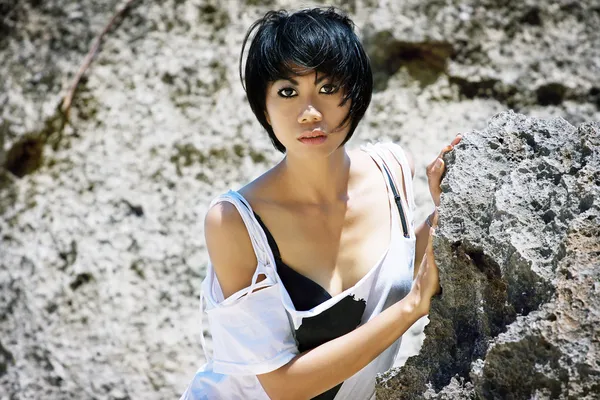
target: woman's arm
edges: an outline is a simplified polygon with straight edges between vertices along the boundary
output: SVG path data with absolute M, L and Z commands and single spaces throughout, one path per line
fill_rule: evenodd
M 411 291 L 405 298 L 391 306 L 371 320 L 351 332 L 298 355 L 287 364 L 277 370 L 258 376 L 259 381 L 271 399 L 309 399 L 334 387 L 352 376 L 366 366 L 390 346 L 401 336 L 422 316 L 427 314 L 423 309 L 418 293 Z
M 459 133 L 452 141 L 450 145 L 445 146 L 439 154 L 426 168 L 426 174 L 428 179 L 428 183 L 432 200 L 434 204 L 434 211 L 428 215 L 427 219 L 420 224 L 416 231 L 415 265 L 420 265 L 423 259 L 430 238 L 429 235 L 430 229 L 437 226 L 437 208 L 440 204 L 441 192 L 440 184 L 445 170 L 445 164 L 443 160 L 444 154 L 450 151 L 461 142 L 462 137 Z M 415 277 L 416 277 L 418 269 L 415 269 Z
M 225 299 L 242 289 L 250 286 L 252 278 L 257 266 L 257 259 L 247 230 L 241 216 L 233 204 L 226 202 L 220 202 L 210 208 L 205 218 L 204 227 L 206 245 L 209 257 Z
M 428 313 L 430 299 L 437 289 L 438 283 L 437 267 L 433 261 L 433 253 L 429 250 L 431 254 L 430 261 L 422 265 L 412 290 L 407 296 L 362 326 L 349 333 L 296 356 L 287 364 L 269 373 L 258 375 L 258 379 L 271 399 L 306 399 L 311 398 L 337 385 L 350 377 L 367 365 L 393 343 L 417 320 Z M 206 241 L 210 258 L 225 298 L 250 285 L 252 276 L 256 267 L 256 260 L 247 231 L 240 216 L 234 206 L 228 203 L 221 203 L 210 209 L 206 217 L 205 228 Z
M 430 238 L 430 230 L 432 226 L 436 226 L 437 220 L 437 208 L 427 217 L 432 225 L 430 226 L 426 220 L 421 223 L 415 230 L 416 241 L 415 250 L 415 258 L 414 265 L 419 266 L 423 260 Z M 414 268 L 414 274 L 413 279 L 415 279 L 417 275 L 419 270 L 418 268 Z

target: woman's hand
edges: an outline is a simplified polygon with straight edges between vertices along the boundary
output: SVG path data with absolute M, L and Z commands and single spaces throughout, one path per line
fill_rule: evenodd
M 433 252 L 433 241 L 438 218 L 436 212 L 432 218 L 432 227 L 429 231 L 429 238 L 426 250 L 421 262 L 419 269 L 412 291 L 413 291 L 417 302 L 416 306 L 420 315 L 423 316 L 428 314 L 432 297 L 440 291 L 439 280 L 439 275 Z
M 436 209 L 440 205 L 441 190 L 440 185 L 445 169 L 445 165 L 443 159 L 444 154 L 452 150 L 461 140 L 462 136 L 459 134 L 452 140 L 451 144 L 443 148 L 439 155 L 427 166 L 426 171 L 430 192 Z

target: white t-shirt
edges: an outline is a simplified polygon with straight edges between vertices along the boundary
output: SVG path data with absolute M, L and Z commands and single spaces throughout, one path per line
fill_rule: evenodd
M 239 291 L 225 300 L 213 269 L 209 263 L 206 277 L 202 283 L 201 305 L 204 300 L 213 344 L 213 355 L 207 354 L 203 336 L 202 343 L 208 362 L 199 369 L 180 400 L 231 400 L 242 399 L 265 400 L 269 398 L 255 375 L 275 370 L 286 364 L 298 354 L 296 334 L 303 323 L 333 307 L 341 301 L 350 297 L 366 304 L 359 324 L 364 324 L 391 305 L 402 299 L 411 289 L 413 275 L 415 250 L 414 213 L 415 208 L 410 169 L 405 155 L 400 146 L 391 143 L 362 145 L 361 149 L 369 154 L 381 169 L 386 182 L 392 213 L 390 245 L 380 259 L 362 279 L 352 287 L 307 311 L 297 311 L 277 272 L 275 260 L 265 234 L 248 203 L 238 192 L 230 191 L 213 200 L 210 206 L 223 201 L 232 203 L 240 214 L 248 231 L 258 262 L 251 286 Z M 376 375 L 386 371 L 392 367 L 401 342 L 401 337 L 368 365 L 351 377 L 344 381 L 334 399 L 370 399 L 374 397 Z M 402 234 L 401 219 L 386 172 L 397 182 L 391 162 L 392 156 L 401 164 L 406 190 L 406 199 L 401 187 L 397 188 L 408 222 L 408 237 Z M 257 283 L 258 277 L 264 274 L 267 278 Z

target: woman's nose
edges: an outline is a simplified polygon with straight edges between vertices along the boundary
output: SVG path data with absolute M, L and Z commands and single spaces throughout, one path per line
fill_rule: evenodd
M 308 123 L 321 121 L 323 116 L 322 115 L 316 108 L 311 105 L 308 105 L 299 116 L 298 121 L 300 123 Z

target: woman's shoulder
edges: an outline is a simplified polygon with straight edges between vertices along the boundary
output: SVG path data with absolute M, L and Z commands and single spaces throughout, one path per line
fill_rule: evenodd
M 254 206 L 268 200 L 270 194 L 273 190 L 273 167 L 255 179 L 236 191 L 231 190 L 219 196 L 213 200 L 205 216 L 204 230 L 207 249 L 214 270 L 225 297 L 249 286 L 258 263 L 257 257 L 250 236 L 248 224 L 252 225 Z
M 216 201 L 207 212 L 204 224 L 204 231 L 206 246 L 212 267 L 216 275 L 225 298 L 250 285 L 257 263 L 257 259 L 248 230 L 238 207 L 232 201 Z

